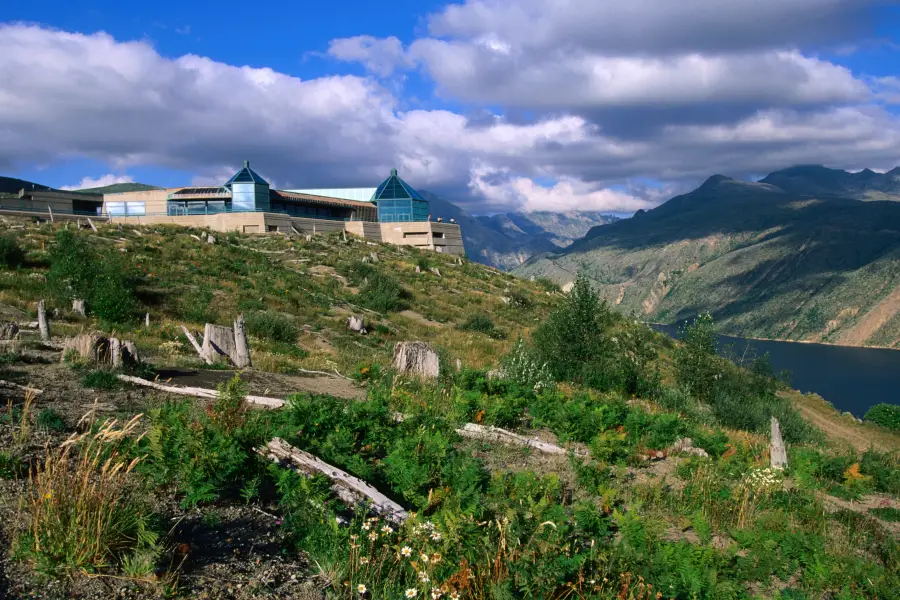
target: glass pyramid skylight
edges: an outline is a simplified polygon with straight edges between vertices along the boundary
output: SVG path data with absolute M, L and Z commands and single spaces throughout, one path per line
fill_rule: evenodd
M 379 200 L 398 199 L 404 199 L 426 201 L 423 197 L 408 184 L 398 176 L 397 169 L 392 169 L 390 176 L 379 185 L 372 197 L 370 200 L 377 203 Z
M 225 186 L 230 186 L 234 183 L 256 183 L 264 185 L 269 185 L 260 175 L 250 168 L 249 161 L 244 161 L 243 166 L 239 171 L 226 182 Z

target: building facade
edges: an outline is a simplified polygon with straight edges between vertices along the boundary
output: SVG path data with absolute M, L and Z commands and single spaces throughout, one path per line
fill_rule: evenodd
M 219 231 L 239 231 L 245 233 L 294 233 L 313 234 L 342 231 L 376 241 L 398 245 L 407 245 L 457 255 L 464 254 L 461 232 L 457 224 L 431 222 L 427 201 L 397 174 L 396 168 L 377 188 L 350 188 L 303 190 L 275 190 L 245 161 L 241 169 L 221 186 L 171 188 L 107 194 L 102 197 L 102 211 L 110 220 L 138 224 L 170 224 L 210 228 Z

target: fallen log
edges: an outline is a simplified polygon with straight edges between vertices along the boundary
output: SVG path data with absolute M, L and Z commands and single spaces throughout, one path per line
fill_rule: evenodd
M 332 480 L 332 489 L 342 501 L 354 508 L 360 505 L 367 505 L 371 511 L 399 525 L 410 516 L 404 508 L 361 479 L 352 476 L 309 453 L 292 446 L 280 438 L 274 438 L 262 448 L 256 449 L 257 453 L 276 462 L 283 464 L 307 476 L 322 474 Z
M 4 380 L 0 380 L 0 388 L 15 389 L 24 391 L 34 393 L 35 395 L 43 393 L 43 390 L 35 388 L 29 386 L 25 386 Z
M 217 399 L 219 395 L 217 390 L 203 388 L 170 386 L 151 381 L 134 376 L 120 374 L 116 377 L 122 381 L 174 394 L 213 400 Z M 252 395 L 248 395 L 244 397 L 248 403 L 258 405 L 272 409 L 283 407 L 285 403 L 282 399 Z
M 496 442 L 509 445 L 532 448 L 542 453 L 560 455 L 566 455 L 568 450 L 559 446 L 533 438 L 529 438 L 500 428 L 471 423 L 467 423 L 461 428 L 456 430 L 460 436 L 473 439 Z

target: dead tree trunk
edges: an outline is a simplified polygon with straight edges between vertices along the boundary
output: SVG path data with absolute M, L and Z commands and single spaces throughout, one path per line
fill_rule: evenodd
M 243 315 L 240 313 L 234 321 L 234 346 L 235 350 L 233 360 L 236 367 L 241 368 L 248 368 L 252 367 L 248 342 Z
M 72 308 L 73 312 L 82 316 L 82 317 L 86 316 L 85 303 L 84 299 L 75 299 L 72 304 Z
M 96 232 L 98 231 L 96 227 L 90 218 L 87 218 L 87 221 L 90 226 L 94 232 Z
M 202 348 L 198 343 L 192 333 L 183 325 L 180 325 L 186 337 L 194 348 L 197 353 L 204 361 L 208 365 L 212 364 L 212 360 L 205 354 Z
M 567 454 L 567 450 L 559 446 L 533 438 L 529 438 L 500 428 L 471 423 L 467 423 L 461 428 L 456 430 L 459 435 L 468 438 L 496 442 L 509 445 L 532 448 L 543 453 L 561 455 Z
M 217 390 L 203 388 L 170 386 L 133 376 L 120 374 L 116 376 L 119 380 L 173 394 L 213 400 L 218 398 L 218 394 Z M 275 409 L 283 407 L 285 403 L 281 399 L 269 397 L 251 395 L 248 395 L 243 398 L 248 403 L 266 407 L 264 408 Z
M 123 358 L 122 353 L 123 349 L 121 341 L 116 338 L 109 338 L 109 345 L 110 363 L 114 369 L 120 369 L 123 365 Z
M 772 416 L 771 421 L 770 463 L 772 467 L 778 469 L 785 469 L 788 465 L 788 460 L 785 446 L 782 437 L 780 429 L 780 425 L 776 418 Z
M 145 328 L 149 329 L 150 327 L 150 317 L 149 312 L 147 313 L 145 313 L 145 318 L 144 322 Z
M 50 330 L 46 312 L 45 300 L 41 299 L 38 304 L 38 320 L 40 333 L 42 342 L 50 342 Z
M 231 360 L 235 353 L 235 338 L 233 330 L 227 327 L 207 323 L 205 326 L 202 350 L 205 356 L 214 362 L 219 357 L 225 357 Z
M 17 323 L 13 322 L 3 322 L 0 326 L 0 339 L 5 340 L 13 340 L 17 338 L 19 333 L 19 327 Z
M 433 378 L 439 377 L 439 359 L 437 354 L 428 343 L 415 341 L 417 342 L 398 342 L 394 347 L 393 366 L 399 373 L 420 377 Z
M 351 507 L 366 506 L 372 511 L 397 524 L 403 523 L 409 516 L 404 508 L 361 479 L 356 478 L 341 470 L 302 450 L 291 446 L 281 438 L 274 438 L 265 447 L 257 449 L 258 454 L 285 465 L 304 475 L 311 476 L 322 474 L 332 480 L 332 489 L 340 499 Z

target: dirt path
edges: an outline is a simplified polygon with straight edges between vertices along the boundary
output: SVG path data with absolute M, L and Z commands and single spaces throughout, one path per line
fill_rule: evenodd
M 867 312 L 853 328 L 843 333 L 837 343 L 849 345 L 861 346 L 894 316 L 900 309 L 900 286 L 896 286 L 884 299 Z
M 824 432 L 830 441 L 837 444 L 849 444 L 859 450 L 865 450 L 871 447 L 881 451 L 895 451 L 900 449 L 900 435 L 896 435 L 868 423 L 859 423 L 851 417 L 841 414 L 823 400 L 816 397 L 803 395 L 795 392 L 788 394 L 794 405 L 805 419 Z

